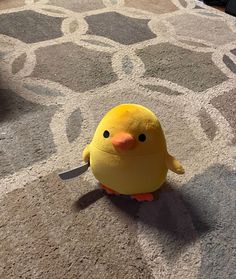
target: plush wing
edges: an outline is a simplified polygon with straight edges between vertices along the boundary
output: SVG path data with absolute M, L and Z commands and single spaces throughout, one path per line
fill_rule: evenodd
M 87 145 L 83 151 L 83 159 L 85 162 L 89 162 L 90 160 L 90 156 L 89 145 Z
M 184 169 L 178 160 L 174 157 L 167 153 L 166 160 L 166 165 L 168 169 L 178 174 L 183 174 L 185 173 Z

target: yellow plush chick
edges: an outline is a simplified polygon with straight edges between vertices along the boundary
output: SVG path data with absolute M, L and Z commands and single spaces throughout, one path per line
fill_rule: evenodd
M 110 110 L 104 117 L 98 125 L 91 143 L 87 146 L 83 152 L 83 158 L 85 162 L 90 162 L 91 169 L 95 177 L 101 184 L 102 188 L 106 190 L 108 193 L 130 195 L 134 198 L 140 201 L 153 199 L 152 192 L 160 188 L 165 181 L 168 169 L 178 174 L 183 174 L 184 170 L 180 163 L 172 156 L 168 153 L 164 134 L 160 124 L 154 113 L 141 105 L 131 104 L 122 104 Z

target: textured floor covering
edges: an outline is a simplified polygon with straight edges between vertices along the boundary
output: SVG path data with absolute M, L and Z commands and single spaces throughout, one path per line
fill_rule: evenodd
M 236 19 L 190 0 L 25 0 L 0 0 L 0 220 L 0 279 L 31 278 L 110 278 L 174 278 L 229 279 L 235 277 L 235 205 L 236 83 Z M 96 182 L 89 171 L 82 177 L 63 184 L 57 177 L 58 171 L 74 167 L 81 163 L 81 153 L 84 146 L 90 140 L 97 123 L 102 116 L 110 107 L 123 102 L 134 102 L 147 106 L 159 116 L 165 131 L 169 149 L 185 166 L 186 174 L 181 177 L 170 173 L 166 185 L 159 194 L 159 199 L 151 203 L 138 203 L 106 196 L 96 188 Z

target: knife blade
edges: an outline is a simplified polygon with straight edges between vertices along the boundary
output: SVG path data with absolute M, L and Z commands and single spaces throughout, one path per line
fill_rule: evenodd
M 59 173 L 58 176 L 63 180 L 67 180 L 72 179 L 79 176 L 88 170 L 88 169 L 90 165 L 89 161 L 88 163 L 85 164 L 74 169 L 67 171 Z

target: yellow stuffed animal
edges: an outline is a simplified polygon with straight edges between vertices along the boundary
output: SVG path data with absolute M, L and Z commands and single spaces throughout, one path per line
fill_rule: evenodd
M 93 173 L 96 179 L 100 182 L 103 189 L 110 194 L 119 194 L 130 195 L 137 200 L 141 201 L 148 200 L 153 200 L 153 192 L 162 186 L 166 178 L 168 169 L 178 174 L 183 174 L 184 170 L 180 163 L 172 156 L 168 153 L 164 134 L 160 124 L 156 116 L 149 110 L 141 105 L 131 104 L 122 104 L 110 110 L 104 117 L 98 125 L 91 143 L 83 150 L 83 158 L 85 162 L 89 162 Z

